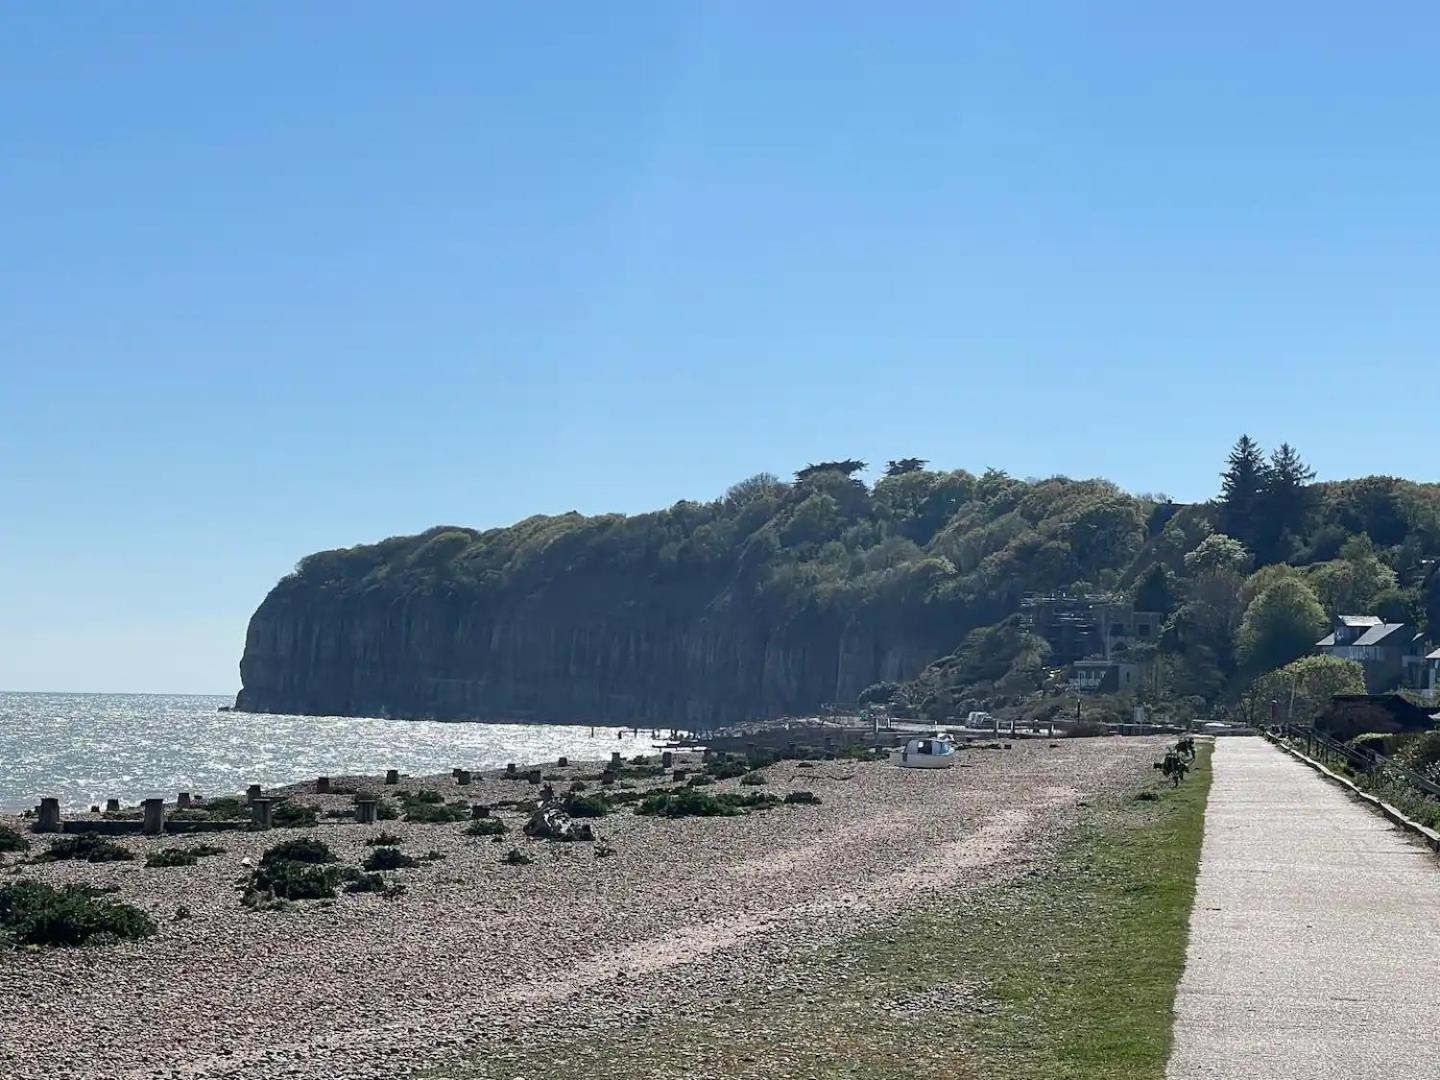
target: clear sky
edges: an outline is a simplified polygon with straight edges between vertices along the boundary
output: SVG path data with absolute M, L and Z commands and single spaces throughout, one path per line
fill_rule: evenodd
M 537 512 L 641 510 L 718 494 L 736 478 L 829 457 L 927 457 L 939 466 L 1109 477 L 1129 488 L 1204 499 L 1236 434 L 1296 443 L 1325 478 L 1381 471 L 1437 480 L 1440 401 L 1440 5 L 1282 2 L 710 3 L 28 3 L 0 7 L 0 688 L 234 692 L 246 620 L 267 589 L 305 553 L 448 523 L 487 527 Z

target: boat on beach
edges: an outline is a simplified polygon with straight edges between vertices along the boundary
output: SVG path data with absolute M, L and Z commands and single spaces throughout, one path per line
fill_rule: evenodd
M 902 767 L 936 769 L 951 768 L 955 763 L 958 755 L 956 743 L 947 735 L 937 733 L 930 736 L 913 738 L 907 741 L 904 746 L 891 749 L 889 761 Z

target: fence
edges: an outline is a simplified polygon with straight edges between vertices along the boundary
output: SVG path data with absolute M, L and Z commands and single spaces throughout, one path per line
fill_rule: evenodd
M 1356 748 L 1333 739 L 1313 729 L 1287 724 L 1280 724 L 1271 728 L 1271 733 L 1290 742 L 1298 748 L 1303 746 L 1307 755 L 1328 765 L 1345 764 L 1353 771 L 1373 776 L 1415 789 L 1419 794 L 1440 800 L 1440 786 L 1418 773 L 1373 750 Z

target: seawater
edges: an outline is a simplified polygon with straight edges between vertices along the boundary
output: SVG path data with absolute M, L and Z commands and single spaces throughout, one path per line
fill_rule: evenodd
M 452 768 L 497 769 L 509 762 L 545 762 L 563 755 L 578 759 L 607 757 L 615 749 L 637 754 L 654 745 L 650 730 L 641 729 L 637 745 L 629 729 L 537 724 L 450 723 L 372 718 L 291 716 L 217 711 L 234 699 L 220 696 L 0 693 L 0 810 L 12 811 L 35 806 L 41 796 L 58 796 L 63 806 L 86 808 L 114 796 L 129 803 L 147 797 L 173 798 L 178 791 L 215 795 L 242 793 L 250 782 L 277 786 L 323 775 L 376 774 L 390 768 L 417 775 L 448 772 Z

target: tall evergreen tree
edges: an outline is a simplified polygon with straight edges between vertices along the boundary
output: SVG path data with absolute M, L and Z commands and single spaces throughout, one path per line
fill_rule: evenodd
M 1256 550 L 1256 541 L 1263 531 L 1261 519 L 1262 505 L 1268 482 L 1269 467 L 1260 446 L 1246 434 L 1242 434 L 1227 458 L 1227 469 L 1221 474 L 1220 521 L 1221 531 L 1240 540 L 1251 550 Z
M 1266 561 L 1277 561 L 1289 557 L 1298 540 L 1308 532 L 1313 502 L 1312 492 L 1308 486 L 1316 474 L 1301 458 L 1297 450 L 1287 443 L 1283 443 L 1272 455 L 1264 479 L 1264 488 L 1261 500 L 1261 551 Z

